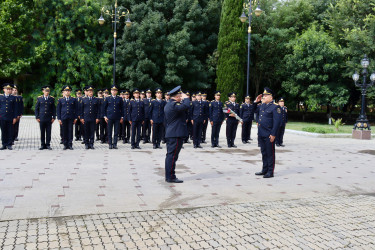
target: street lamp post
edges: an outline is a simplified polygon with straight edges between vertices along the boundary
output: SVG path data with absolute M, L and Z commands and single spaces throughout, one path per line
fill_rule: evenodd
M 258 0 L 249 0 L 243 4 L 243 12 L 241 16 L 239 17 L 241 22 L 244 23 L 248 20 L 248 46 L 247 65 L 247 79 L 246 92 L 246 96 L 250 95 L 249 94 L 250 76 L 250 52 L 251 32 L 252 11 L 253 12 L 252 6 L 256 5 L 257 3 L 257 7 L 254 11 L 254 12 L 256 16 L 260 16 L 261 15 L 263 11 L 260 9 L 259 5 Z M 248 12 L 248 14 L 245 13 Z
M 117 25 L 119 22 L 121 17 L 127 17 L 126 23 L 126 27 L 131 27 L 132 23 L 129 17 L 130 12 L 128 9 L 118 5 L 116 0 L 115 3 L 114 7 L 103 7 L 102 10 L 100 18 L 98 20 L 99 24 L 102 25 L 105 23 L 105 18 L 104 20 L 103 14 L 107 15 L 111 17 L 114 33 L 114 42 L 113 63 L 113 83 L 115 86 L 116 82 L 115 80 L 116 66 L 116 52 L 117 32 Z
M 371 139 L 371 128 L 368 120 L 366 114 L 366 95 L 367 89 L 373 85 L 375 81 L 375 73 L 372 73 L 370 77 L 371 82 L 369 84 L 367 81 L 368 72 L 367 68 L 368 68 L 370 62 L 366 55 L 365 55 L 363 59 L 361 61 L 361 65 L 363 69 L 362 73 L 363 79 L 361 84 L 359 81 L 360 75 L 356 72 L 354 73 L 352 77 L 355 83 L 355 86 L 361 88 L 361 110 L 360 115 L 356 121 L 356 122 L 353 129 L 353 138 L 360 139 Z

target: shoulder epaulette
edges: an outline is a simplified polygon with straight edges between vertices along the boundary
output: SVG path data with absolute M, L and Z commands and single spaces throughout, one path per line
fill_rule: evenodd
M 39 97 L 38 95 L 38 98 L 43 97 L 41 94 Z

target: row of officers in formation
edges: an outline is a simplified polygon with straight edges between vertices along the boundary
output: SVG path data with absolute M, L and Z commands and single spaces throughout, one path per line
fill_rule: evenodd
M 42 89 L 43 95 L 38 96 L 35 107 L 35 116 L 40 125 L 41 135 L 41 145 L 40 150 L 51 149 L 51 135 L 52 125 L 56 118 L 60 124 L 60 135 L 64 150 L 73 148 L 73 131 L 76 141 L 82 141 L 86 149 L 94 149 L 95 138 L 103 144 L 108 143 L 110 149 L 117 149 L 119 139 L 125 144 L 130 143 L 132 149 L 140 149 L 140 140 L 144 143 L 152 143 L 154 149 L 162 148 L 160 143 L 165 143 L 165 123 L 164 110 L 165 106 L 170 100 L 168 92 L 163 93 L 162 89 L 157 88 L 154 92 L 156 98 L 152 99 L 152 92 L 149 88 L 145 91 L 135 89 L 131 92 L 127 90 L 121 90 L 114 85 L 109 89 L 99 89 L 95 98 L 93 86 L 87 86 L 83 89 L 83 93 L 79 90 L 75 92 L 75 97 L 71 96 L 72 86 L 64 86 L 62 90 L 62 97 L 57 100 L 57 108 L 55 98 L 50 95 L 51 88 L 45 85 Z M 262 116 L 257 108 L 261 103 L 251 103 L 250 97 L 246 96 L 242 104 L 236 103 L 236 93 L 230 93 L 226 102 L 221 102 L 221 93 L 217 90 L 212 101 L 207 101 L 207 94 L 199 91 L 190 95 L 189 91 L 184 91 L 191 101 L 188 108 L 184 114 L 189 135 L 184 139 L 184 143 L 190 143 L 189 139 L 193 141 L 194 148 L 202 148 L 201 144 L 206 142 L 206 133 L 208 124 L 212 126 L 211 139 L 211 147 L 219 147 L 219 136 L 222 124 L 226 120 L 226 131 L 227 147 L 236 148 L 235 141 L 238 124 L 242 124 L 241 140 L 245 144 L 251 142 L 251 129 L 254 117 L 257 123 Z M 7 148 L 11 150 L 14 142 L 18 140 L 19 121 L 23 113 L 23 99 L 18 94 L 18 86 L 11 84 L 3 84 L 4 95 L 0 95 L 0 116 L 2 136 L 2 150 Z M 276 146 L 283 146 L 283 137 L 287 120 L 287 109 L 284 105 L 284 99 L 280 98 L 279 103 L 281 110 L 282 120 L 276 136 Z M 238 115 L 243 121 L 238 121 L 234 114 L 225 114 L 222 108 L 228 108 Z

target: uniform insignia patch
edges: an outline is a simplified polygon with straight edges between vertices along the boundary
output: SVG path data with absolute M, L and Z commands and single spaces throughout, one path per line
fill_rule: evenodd
M 279 113 L 281 113 L 281 109 L 279 108 L 277 108 L 277 113 L 281 114 Z

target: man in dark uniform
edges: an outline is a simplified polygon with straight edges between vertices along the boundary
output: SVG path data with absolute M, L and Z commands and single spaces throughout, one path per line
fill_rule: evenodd
M 167 103 L 164 109 L 165 114 L 166 128 L 167 151 L 165 163 L 165 178 L 166 182 L 175 183 L 182 183 L 183 181 L 177 178 L 175 174 L 176 161 L 178 160 L 179 154 L 182 147 L 183 142 L 184 138 L 188 136 L 187 125 L 186 126 L 185 114 L 187 110 L 190 106 L 190 101 L 186 94 L 181 93 L 181 87 L 179 86 L 169 92 L 171 97 L 171 101 Z
M 140 92 L 138 89 L 134 89 L 133 92 L 134 99 L 131 100 L 129 106 L 130 121 L 131 127 L 131 149 L 141 149 L 139 145 L 141 138 L 141 128 L 144 121 L 144 102 L 139 98 Z
M 226 114 L 226 134 L 228 147 L 231 148 L 231 147 L 235 148 L 237 147 L 234 143 L 236 136 L 237 129 L 239 121 L 236 119 L 234 114 Z M 230 101 L 226 102 L 226 107 L 229 108 L 238 115 L 239 115 L 239 113 L 240 107 L 238 103 L 236 103 L 236 93 L 233 92 L 228 94 L 229 100 Z
M 152 138 L 153 148 L 156 149 L 158 148 L 161 149 L 160 142 L 161 142 L 163 126 L 164 118 L 164 108 L 166 103 L 162 98 L 162 91 L 159 87 L 155 91 L 156 99 L 152 100 L 149 110 L 149 114 L 150 120 L 152 127 Z
M 152 91 L 149 89 L 148 88 L 145 92 L 146 97 L 143 99 L 144 105 L 144 110 L 145 114 L 143 126 L 142 131 L 142 137 L 144 140 L 143 144 L 148 143 L 150 143 L 151 129 L 150 116 L 149 109 L 151 104 L 152 98 Z
M 240 107 L 240 113 L 239 115 L 242 119 L 243 120 L 242 125 L 242 129 L 241 138 L 243 143 L 246 144 L 251 142 L 248 141 L 252 139 L 250 138 L 251 134 L 251 128 L 254 115 L 254 107 L 250 102 L 250 96 L 246 96 L 245 99 L 245 103 L 243 103 Z
M 131 131 L 130 118 L 129 108 L 130 102 L 130 92 L 129 90 L 125 90 L 124 93 L 124 97 L 123 101 L 124 105 L 123 104 L 124 112 L 123 110 L 124 115 L 123 124 L 122 123 L 123 131 L 122 133 L 123 137 L 123 144 L 131 142 L 130 141 L 130 129 Z
M 97 98 L 99 103 L 98 105 L 98 109 L 99 123 L 96 124 L 96 130 L 95 128 L 96 136 L 96 140 L 99 141 L 100 139 L 100 124 L 101 110 L 103 99 L 103 94 L 101 89 L 99 89 L 97 93 Z
M 281 118 L 281 107 L 273 102 L 273 94 L 272 90 L 266 87 L 265 89 L 264 87 L 263 98 L 261 94 L 258 96 L 254 105 L 255 106 L 261 101 L 263 102 L 259 107 L 258 133 L 260 146 L 262 155 L 263 167 L 261 172 L 257 172 L 256 175 L 263 175 L 264 178 L 271 178 L 274 176 L 275 160 L 275 140 L 278 130 L 280 126 Z
M 285 98 L 281 97 L 278 103 L 281 109 L 281 115 L 282 117 L 279 130 L 278 131 L 276 139 L 276 146 L 280 147 L 285 147 L 285 145 L 283 143 L 283 139 L 285 131 L 285 128 L 288 121 L 287 107 L 285 105 L 284 99 Z
M 166 126 L 165 121 L 164 119 L 163 126 L 162 139 L 162 143 L 164 144 L 166 143 L 165 136 L 165 128 Z M 164 99 L 165 103 L 168 103 L 170 100 L 170 96 L 168 92 L 165 92 L 164 95 Z
M 197 100 L 193 102 L 192 101 L 191 110 L 192 115 L 193 131 L 193 140 L 194 148 L 202 148 L 201 144 L 202 134 L 203 124 L 205 123 L 206 113 L 205 103 L 201 100 L 201 92 L 197 92 L 196 95 Z
M 42 87 L 43 95 L 38 97 L 37 102 L 35 108 L 35 116 L 40 126 L 41 136 L 41 145 L 40 150 L 49 149 L 47 150 L 52 150 L 50 145 L 51 137 L 52 125 L 56 118 L 55 98 L 49 95 L 50 93 L 50 88 L 51 87 L 47 86 Z
M 109 92 L 108 89 L 103 89 L 103 99 L 100 101 L 102 102 L 100 110 L 100 125 L 101 129 L 100 133 L 101 139 L 101 144 L 108 143 L 108 126 L 106 120 L 105 122 L 104 113 L 104 103 L 105 99 L 109 96 Z
M 77 119 L 77 122 L 75 124 L 75 141 L 82 141 L 83 136 L 84 138 L 83 131 L 83 125 L 80 120 L 81 119 Z M 82 97 L 83 99 L 81 90 L 77 90 L 76 93 L 76 98 L 79 106 L 80 104 L 81 106 Z M 79 113 L 76 114 L 79 115 Z
M 17 120 L 15 124 L 14 123 L 14 128 L 13 132 L 14 132 L 13 138 L 13 142 L 16 141 L 18 141 L 19 128 L 20 120 L 23 114 L 24 108 L 23 96 L 18 95 L 18 87 L 15 83 L 13 86 L 12 95 L 16 97 L 16 103 L 18 112 L 17 116 Z
M 0 95 L 0 122 L 2 141 L 2 146 L 0 149 L 1 150 L 7 149 L 12 150 L 13 136 L 13 127 L 17 120 L 18 108 L 16 101 L 16 98 L 12 94 L 13 85 L 6 82 L 3 86 L 4 95 Z
M 216 91 L 215 94 L 215 100 L 212 101 L 209 105 L 209 115 L 210 123 L 212 127 L 211 136 L 211 146 L 212 148 L 216 147 L 221 148 L 219 144 L 219 137 L 221 126 L 223 122 L 225 117 L 223 111 L 223 103 L 220 101 L 221 93 L 220 91 Z
M 85 89 L 87 92 L 87 96 L 83 97 L 81 101 L 81 106 L 80 115 L 81 123 L 83 124 L 85 133 L 84 134 L 84 138 L 85 148 L 88 149 L 94 149 L 94 137 L 96 124 L 100 123 L 99 122 L 99 99 L 93 96 L 94 87 L 90 86 L 86 86 Z
M 118 91 L 118 87 L 114 85 L 111 88 L 111 95 L 105 98 L 103 106 L 104 114 L 104 118 L 107 124 L 108 132 L 108 137 L 109 149 L 118 149 L 117 145 L 118 139 L 118 134 L 119 124 L 123 122 L 123 101 L 121 97 L 117 96 Z
M 75 124 L 77 120 L 78 115 L 78 106 L 77 99 L 70 96 L 72 88 L 69 86 L 64 86 L 63 89 L 65 97 L 59 99 L 57 106 L 57 117 L 59 122 L 62 126 L 63 134 L 63 138 L 64 150 L 68 149 L 73 150 L 73 124 Z
M 192 116 L 191 111 L 191 104 L 189 108 L 186 112 L 186 119 L 188 132 L 188 136 L 184 139 L 184 143 L 190 143 L 189 138 L 192 138 L 193 134 Z M 185 91 L 185 93 L 188 97 L 190 101 L 190 93 L 189 91 Z
M 205 111 L 204 110 L 205 116 L 204 121 L 202 129 L 202 137 L 201 142 L 205 144 L 206 142 L 206 135 L 208 123 L 209 115 L 209 101 L 207 101 L 207 93 L 203 92 L 205 93 L 202 93 L 202 102 L 204 103 L 204 107 Z

